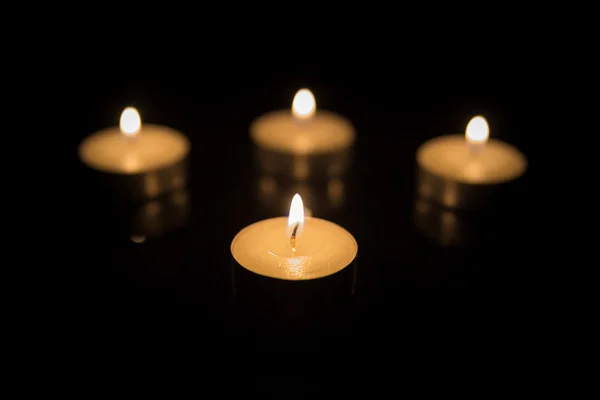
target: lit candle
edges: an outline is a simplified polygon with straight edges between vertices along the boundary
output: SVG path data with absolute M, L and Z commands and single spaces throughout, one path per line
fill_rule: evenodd
M 131 106 L 122 111 L 119 127 L 108 128 L 97 132 L 84 139 L 79 148 L 79 156 L 82 162 L 93 170 L 112 176 L 119 181 L 120 190 L 135 198 L 143 198 L 154 197 L 171 190 L 179 189 L 185 186 L 187 174 L 185 164 L 190 148 L 189 140 L 181 133 L 166 126 L 150 124 L 142 124 L 138 111 Z
M 232 258 L 245 269 L 262 276 L 292 281 L 308 280 L 330 276 L 343 270 L 355 260 L 358 249 L 357 242 L 349 232 L 340 226 L 327 220 L 316 218 L 305 218 L 303 204 L 301 198 L 297 193 L 292 200 L 289 217 L 280 217 L 259 221 L 243 229 L 236 235 L 231 244 Z
M 527 161 L 524 155 L 516 148 L 499 140 L 489 138 L 489 127 L 487 122 L 482 116 L 475 116 L 467 126 L 465 135 L 451 135 L 435 138 L 424 143 L 417 151 L 418 177 L 417 190 L 420 197 L 438 202 L 448 207 L 467 208 L 480 208 L 492 201 L 498 189 L 506 184 L 514 181 L 523 175 L 527 169 Z
M 281 110 L 268 113 L 255 120 L 251 126 L 250 131 L 252 139 L 259 147 L 274 151 L 298 155 L 305 155 L 336 152 L 350 147 L 355 139 L 354 129 L 349 121 L 335 113 L 321 110 L 317 111 L 315 99 L 311 91 L 307 89 L 301 89 L 296 94 L 293 100 L 291 110 Z
M 272 175 L 290 177 L 297 180 L 317 179 L 341 175 L 347 168 L 351 160 L 351 149 L 355 139 L 355 132 L 351 123 L 343 117 L 335 113 L 321 110 L 317 110 L 315 99 L 311 91 L 307 89 L 301 89 L 296 94 L 293 100 L 291 109 L 273 111 L 259 117 L 251 124 L 250 135 L 257 150 L 259 169 Z

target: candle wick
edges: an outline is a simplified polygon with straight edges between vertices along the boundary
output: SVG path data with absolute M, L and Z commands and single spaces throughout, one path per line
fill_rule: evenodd
M 297 231 L 299 227 L 299 222 L 297 222 L 292 231 L 290 238 L 290 242 L 292 246 L 292 251 L 295 252 L 296 250 L 296 237 Z

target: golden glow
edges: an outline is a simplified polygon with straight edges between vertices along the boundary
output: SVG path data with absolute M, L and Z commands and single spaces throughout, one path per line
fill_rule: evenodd
M 301 119 L 305 119 L 309 118 L 315 114 L 316 110 L 316 104 L 314 96 L 312 92 L 308 89 L 300 89 L 296 94 L 293 100 L 292 107 L 292 112 L 294 116 Z
M 303 202 L 299 194 L 295 194 L 292 200 L 289 215 L 287 228 L 287 232 L 288 238 L 291 236 L 294 229 L 298 223 L 298 227 L 296 231 L 296 239 L 301 235 L 304 225 L 305 218 L 304 217 L 304 209 Z
M 123 110 L 120 119 L 120 124 L 119 126 L 122 133 L 127 136 L 134 136 L 140 131 L 141 127 L 141 118 L 136 108 L 132 107 L 128 107 Z
M 471 119 L 467 126 L 465 135 L 466 139 L 469 143 L 478 144 L 482 144 L 486 143 L 489 137 L 489 127 L 487 122 L 485 118 L 481 116 L 476 116 Z
M 146 236 L 140 235 L 133 235 L 129 238 L 135 243 L 136 243 L 140 244 L 145 242 L 146 238 Z

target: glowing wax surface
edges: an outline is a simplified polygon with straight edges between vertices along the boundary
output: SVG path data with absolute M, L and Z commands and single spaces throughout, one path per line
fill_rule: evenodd
M 337 114 L 326 111 L 318 111 L 310 118 L 302 120 L 296 117 L 288 110 L 269 112 L 255 120 L 251 126 L 250 131 L 252 139 L 258 146 L 269 150 L 287 153 L 307 155 L 334 152 L 342 150 L 351 146 L 355 138 L 354 128 L 346 119 Z
M 144 124 L 140 132 L 132 137 L 128 137 L 121 133 L 118 127 L 110 128 L 99 131 L 84 139 L 79 148 L 79 156 L 83 163 L 94 169 L 105 172 L 121 174 L 136 174 L 148 172 L 167 167 L 183 160 L 188 153 L 190 147 L 188 139 L 181 133 L 165 126 L 150 124 Z
M 448 135 L 429 140 L 420 147 L 417 152 L 417 161 L 420 167 L 433 174 L 460 182 L 472 184 L 498 184 L 514 180 L 524 174 L 527 168 L 527 161 L 524 155 L 516 148 L 499 140 L 491 139 L 486 143 L 478 148 L 472 145 L 466 141 L 464 135 Z
M 231 246 L 231 253 L 235 260 L 243 267 L 257 274 L 269 277 L 287 280 L 306 280 L 324 277 L 340 271 L 350 264 L 355 259 L 358 249 L 357 242 L 349 232 L 340 226 L 326 220 L 315 218 L 306 218 L 303 233 L 296 240 L 296 252 L 292 251 L 289 237 L 286 233 L 288 221 L 288 217 L 279 217 L 260 221 L 248 226 L 239 232 L 233 240 Z

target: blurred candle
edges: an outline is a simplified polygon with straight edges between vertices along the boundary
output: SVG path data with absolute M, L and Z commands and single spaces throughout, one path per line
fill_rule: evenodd
M 137 110 L 131 106 L 122 111 L 119 127 L 108 128 L 95 133 L 85 139 L 80 145 L 79 154 L 83 163 L 94 169 L 105 172 L 123 174 L 139 174 L 163 168 L 175 164 L 185 158 L 189 151 L 189 141 L 183 134 L 165 126 L 150 124 L 142 125 L 140 116 Z
M 250 130 L 251 138 L 258 147 L 272 151 L 296 155 L 308 155 L 338 152 L 349 147 L 353 144 L 355 137 L 354 129 L 350 122 L 341 116 L 332 112 L 317 110 L 315 98 L 311 91 L 307 89 L 300 89 L 294 97 L 291 110 L 285 110 L 273 111 L 261 116 L 252 123 Z
M 418 195 L 450 207 L 465 208 L 480 208 L 492 201 L 498 189 L 522 176 L 527 171 L 527 161 L 524 155 L 515 147 L 496 139 L 489 139 L 489 127 L 487 121 L 481 116 L 476 116 L 468 124 L 464 135 L 450 135 L 438 137 L 428 141 L 419 147 L 416 155 L 418 167 Z
M 187 173 L 184 165 L 190 149 L 190 144 L 185 135 L 169 127 L 152 124 L 142 124 L 140 115 L 134 107 L 128 107 L 122 112 L 119 127 L 112 127 L 97 132 L 84 139 L 79 147 L 79 157 L 84 164 L 93 170 L 113 177 L 122 193 L 138 198 L 153 197 L 174 189 L 178 189 L 185 186 Z
M 353 262 L 357 256 L 358 247 L 355 239 L 349 232 L 340 226 L 328 221 L 317 218 L 306 218 L 301 197 L 297 193 L 292 200 L 289 217 L 280 217 L 259 221 L 241 230 L 234 238 L 231 245 L 232 258 L 245 269 L 262 276 L 286 280 L 308 280 L 326 277 L 341 271 Z

